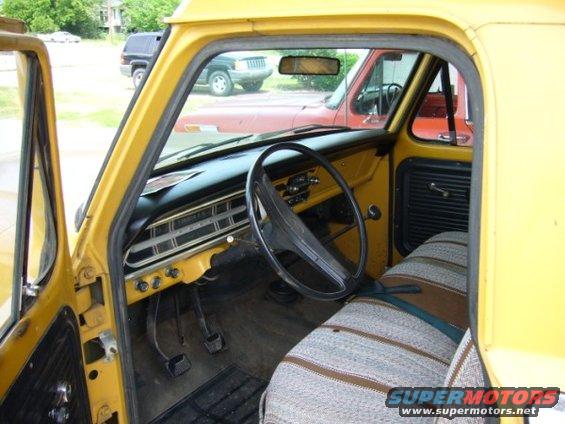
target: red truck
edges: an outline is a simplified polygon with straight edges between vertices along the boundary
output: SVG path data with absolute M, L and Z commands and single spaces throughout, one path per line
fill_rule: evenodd
M 274 96 L 270 107 L 265 107 L 265 99 L 256 97 L 270 93 L 236 96 L 229 100 L 224 100 L 200 107 L 197 111 L 191 112 L 179 118 L 175 126 L 176 132 L 199 131 L 201 127 L 206 131 L 215 131 L 229 133 L 261 133 L 313 124 L 332 125 L 346 125 L 352 128 L 378 128 L 384 126 L 388 109 L 397 98 L 402 89 L 401 85 L 396 83 L 393 77 L 383 83 L 383 70 L 403 60 L 416 60 L 416 54 L 411 52 L 398 52 L 383 50 L 365 50 L 334 92 L 330 94 L 318 91 L 303 92 L 298 95 L 282 95 Z M 423 139 L 450 142 L 450 135 L 448 130 L 446 100 L 441 88 L 440 73 L 432 84 L 412 125 L 412 132 L 418 138 Z M 450 65 L 450 83 L 452 92 L 457 144 L 468 146 L 472 145 L 472 124 L 468 110 L 466 86 L 460 74 Z M 374 82 L 381 72 L 378 89 Z M 254 107 L 261 103 L 261 108 Z

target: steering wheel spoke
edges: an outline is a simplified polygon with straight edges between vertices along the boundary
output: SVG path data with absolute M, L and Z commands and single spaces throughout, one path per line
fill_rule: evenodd
M 360 276 L 364 270 L 367 258 L 367 241 L 363 218 L 352 193 L 344 180 L 325 158 L 302 145 L 287 143 L 281 143 L 267 148 L 257 159 L 248 176 L 246 191 L 246 201 L 250 225 L 254 236 L 257 240 L 265 257 L 281 278 L 305 296 L 324 300 L 337 299 L 347 295 L 355 289 Z M 275 189 L 263 166 L 266 157 L 278 150 L 294 150 L 314 158 L 334 177 L 347 196 L 354 210 L 354 215 L 358 225 L 361 243 L 360 258 L 357 271 L 352 275 L 318 239 Z M 287 250 L 296 254 L 324 276 L 337 290 L 332 292 L 323 292 L 310 288 L 294 278 L 281 264 L 274 253 L 278 250 Z M 269 218 L 267 223 L 262 226 L 256 212 L 258 199 Z

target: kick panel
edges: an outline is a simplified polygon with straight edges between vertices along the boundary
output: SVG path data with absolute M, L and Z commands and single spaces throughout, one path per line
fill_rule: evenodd
M 395 204 L 394 235 L 396 248 L 402 255 L 406 256 L 428 238 L 436 234 L 446 231 L 468 231 L 469 202 L 471 173 L 471 164 L 466 162 L 438 160 L 419 158 L 410 158 L 403 161 L 397 168 L 395 182 Z

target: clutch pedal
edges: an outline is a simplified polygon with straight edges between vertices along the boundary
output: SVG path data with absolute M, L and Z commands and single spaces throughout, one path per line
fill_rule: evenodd
M 201 303 L 197 285 L 192 283 L 189 287 L 192 305 L 196 316 L 199 327 L 204 339 L 204 346 L 211 355 L 221 351 L 225 348 L 225 340 L 220 332 L 212 332 L 206 320 Z
M 157 337 L 157 328 L 156 323 L 161 293 L 159 293 L 149 298 L 149 302 L 146 325 L 147 329 L 147 335 L 149 343 L 164 364 L 171 377 L 177 377 L 189 371 L 191 367 L 191 363 L 187 356 L 183 353 L 170 357 L 163 352 L 159 345 Z M 175 306 L 177 326 L 181 343 L 184 339 L 182 332 L 182 327 L 180 323 L 180 317 L 178 305 L 178 300 L 175 294 Z

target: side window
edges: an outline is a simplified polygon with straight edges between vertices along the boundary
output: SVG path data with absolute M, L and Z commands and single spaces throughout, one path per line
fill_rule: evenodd
M 25 293 L 30 293 L 43 279 L 51 268 L 55 257 L 56 241 L 54 222 L 46 176 L 47 172 L 39 142 L 47 138 L 38 124 L 41 112 L 37 102 L 39 98 L 38 69 L 35 59 L 19 52 L 0 52 L 0 132 L 2 136 L 0 140 L 0 336 L 18 318 L 22 307 Z
M 161 40 L 161 36 L 156 36 L 151 39 L 152 40 L 151 47 L 151 53 L 154 54 L 159 46 L 160 40 Z
M 403 88 L 411 73 L 417 58 L 417 52 L 412 52 L 388 52 L 381 54 L 365 79 L 353 103 L 353 108 L 354 112 L 360 115 L 373 115 L 376 121 L 379 116 L 386 117 L 398 98 Z
M 462 76 L 452 64 L 441 65 L 428 89 L 427 93 L 420 105 L 411 127 L 412 133 L 419 141 L 442 143 L 460 146 L 472 146 L 473 140 L 473 125 L 470 113 L 470 106 L 465 82 Z

